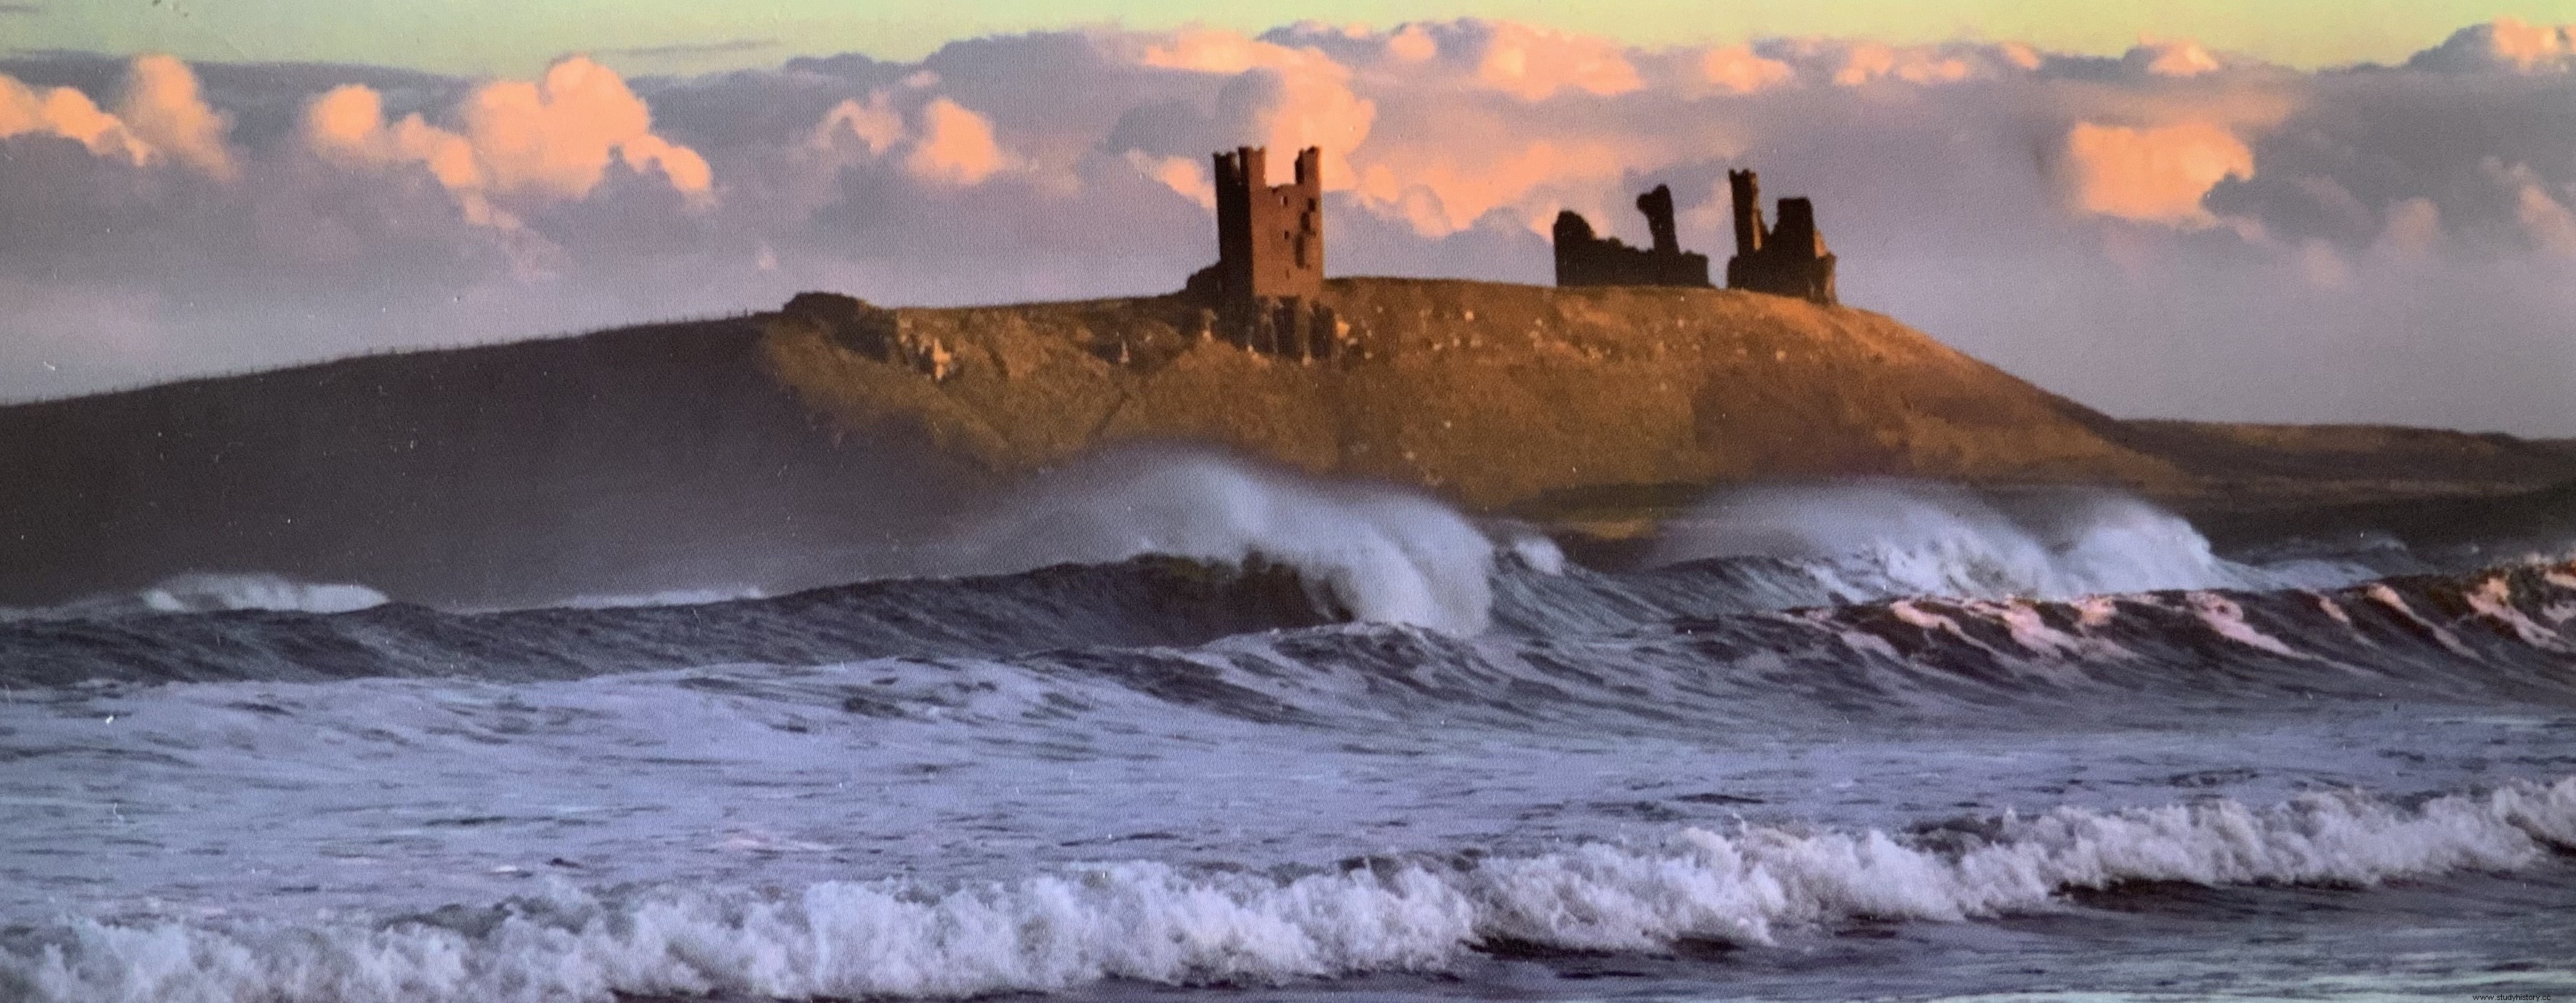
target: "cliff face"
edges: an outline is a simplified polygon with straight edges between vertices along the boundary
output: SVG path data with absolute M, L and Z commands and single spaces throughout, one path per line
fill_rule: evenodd
M 2002 373 L 1881 315 L 1780 297 L 1709 289 L 1624 287 L 1551 288 L 1434 280 L 1336 279 L 1321 297 L 1343 326 L 1334 358 L 1299 362 L 1245 349 L 1213 335 L 1208 316 L 1178 297 L 975 308 L 884 311 L 878 319 L 908 351 L 888 353 L 868 338 L 787 314 L 771 319 L 762 345 L 769 367 L 808 405 L 852 430 L 907 425 L 993 469 L 1047 466 L 1095 445 L 1140 438 L 1217 441 L 1314 471 L 1424 485 L 1483 509 L 1543 509 L 1609 486 L 1697 485 L 1740 478 L 1880 474 L 1986 481 L 2099 481 L 2170 490 L 2187 480 L 2171 463 L 2106 437 L 2117 422 Z

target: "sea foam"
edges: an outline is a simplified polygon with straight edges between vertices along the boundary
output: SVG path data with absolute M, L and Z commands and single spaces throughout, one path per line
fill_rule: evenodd
M 1901 833 L 1750 826 L 1720 832 L 1696 827 L 1528 857 L 1368 857 L 1300 875 L 1129 862 L 939 889 L 894 882 L 826 882 L 791 891 L 665 887 L 596 892 L 554 882 L 543 893 L 484 909 L 451 908 L 393 919 L 340 915 L 305 921 L 81 921 L 0 947 L 0 992 L 50 1001 L 467 1001 L 608 1000 L 618 993 L 937 997 L 1062 988 L 1114 977 L 1180 984 L 1263 982 L 1374 971 L 1441 971 L 1480 947 L 1505 942 L 1564 950 L 1654 951 L 1688 937 L 1759 945 L 1859 918 L 1947 922 L 2052 907 L 2058 893 L 2138 882 L 2358 886 L 2467 869 L 2523 869 L 2576 842 L 2576 777 L 2402 803 L 2347 792 L 2313 794 L 2265 807 L 2221 800 L 2112 811 L 2061 808 L 2037 816 L 1970 819 Z
M 1418 625 L 1465 635 L 1483 630 L 1489 617 L 1496 544 L 1458 512 L 1427 496 L 1390 486 L 1319 479 L 1200 449 L 1169 447 L 1116 450 L 1051 474 L 950 543 L 929 550 L 941 574 L 1011 573 L 1059 563 L 1106 563 L 1151 554 L 1236 563 L 1258 558 L 1294 566 L 1348 613 L 1361 620 Z M 1544 561 L 1547 554 L 1534 546 L 1521 548 L 1525 560 Z
M 1846 601 L 1905 595 L 2068 599 L 2088 595 L 2179 589 L 2333 587 L 2372 577 L 2367 568 L 2319 560 L 2265 569 L 2217 557 L 2208 541 L 2185 519 L 2136 498 L 2098 489 L 2062 489 L 2001 494 L 1930 482 L 1878 479 L 1815 484 L 1765 485 L 1721 490 L 1669 524 L 1657 541 L 1650 561 L 1658 566 L 1720 557 L 1768 557 L 1793 562 L 1821 579 Z
M 0 608 L 0 621 L 90 618 L 257 610 L 331 614 L 357 611 L 385 604 L 389 597 L 373 588 L 357 584 L 305 582 L 270 573 L 192 573 L 167 577 L 135 592 L 94 596 L 54 606 L 35 608 Z

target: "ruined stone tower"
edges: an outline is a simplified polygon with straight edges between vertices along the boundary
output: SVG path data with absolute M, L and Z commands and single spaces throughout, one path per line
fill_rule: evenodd
M 1298 154 L 1292 183 L 1273 187 L 1266 182 L 1266 149 L 1245 147 L 1213 155 L 1219 259 L 1213 276 L 1220 296 L 1239 302 L 1263 298 L 1312 297 L 1321 293 L 1323 269 L 1320 164 L 1320 150 L 1311 146 Z
M 1727 264 L 1728 288 L 1803 298 L 1826 306 L 1836 305 L 1835 256 L 1829 252 L 1815 224 L 1812 202 L 1805 198 L 1780 199 L 1778 226 L 1765 227 L 1759 201 L 1758 176 L 1751 170 L 1729 172 L 1737 253 Z
M 1636 207 L 1646 216 L 1653 243 L 1649 249 L 1631 248 L 1615 238 L 1598 238 L 1587 220 L 1572 210 L 1561 211 L 1552 229 L 1558 286 L 1632 285 L 1709 286 L 1708 259 L 1704 254 L 1682 251 L 1678 245 L 1672 197 L 1668 187 L 1660 185 L 1638 197 Z
M 1297 154 L 1292 183 L 1274 186 L 1267 183 L 1265 148 L 1243 147 L 1213 155 L 1219 262 L 1190 276 L 1186 292 L 1211 306 L 1217 315 L 1214 325 L 1230 339 L 1259 350 L 1302 358 L 1328 356 L 1335 327 L 1329 311 L 1321 308 L 1324 257 L 1321 206 L 1320 148 L 1308 147 Z

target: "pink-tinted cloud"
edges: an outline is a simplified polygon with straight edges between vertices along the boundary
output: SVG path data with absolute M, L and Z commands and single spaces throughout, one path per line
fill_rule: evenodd
M 1561 205 L 1591 201 L 1581 189 L 1610 188 L 1636 160 L 1631 151 L 1609 141 L 1512 136 L 1506 132 L 1464 149 L 1429 142 L 1409 143 L 1370 152 L 1356 187 L 1361 204 L 1378 213 L 1401 218 L 1419 234 L 1436 237 L 1463 230 L 1496 209 L 1519 209 L 1520 222 L 1537 232 Z
M 2254 177 L 2254 153 L 2240 138 L 2217 126 L 2199 122 L 2140 128 L 2076 123 L 2067 136 L 2066 155 L 2076 206 L 2084 211 L 2131 220 L 2187 226 L 2205 226 L 2215 221 L 2201 201 L 2222 179 Z
M 102 156 L 119 155 L 139 164 L 150 155 L 149 148 L 124 127 L 119 119 L 101 110 L 87 95 L 70 87 L 32 88 L 9 76 L 0 75 L 0 138 L 31 134 L 60 136 L 78 141 L 94 153 Z
M 1438 57 L 1440 50 L 1438 41 L 1423 24 L 1406 24 L 1389 36 L 1384 42 L 1387 55 L 1393 60 L 1406 63 L 1421 63 Z
M 2125 57 L 2126 62 L 2143 66 L 2147 73 L 2170 78 L 2189 78 L 2222 70 L 2222 63 L 2198 43 L 2187 39 L 2145 40 Z
M 1198 203 L 1205 209 L 1213 211 L 1216 202 L 1212 179 L 1197 158 L 1184 156 L 1155 157 L 1142 151 L 1130 151 L 1126 154 L 1131 166 L 1176 192 Z
M 1802 81 L 1853 88 L 1880 83 L 1926 86 L 2009 78 L 2026 74 L 2040 67 L 2040 54 L 2026 45 L 2010 44 L 1949 43 L 1934 45 L 1894 45 L 1865 39 L 1807 38 L 1774 40 L 1755 46 L 1755 52 L 1794 68 Z
M 1307 24 L 1262 33 L 1098 29 L 962 40 L 916 63 L 843 56 L 713 77 L 626 79 L 573 59 L 530 81 L 489 83 L 354 71 L 347 79 L 215 65 L 133 73 L 125 94 L 95 88 L 115 66 L 49 74 L 22 59 L 0 85 L 0 206 L 16 240 L 0 243 L 0 285 L 82 274 L 81 296 L 36 297 L 9 332 L 58 354 L 64 372 L 139 374 L 145 359 L 201 359 L 214 369 L 380 345 L 537 335 L 593 325 L 758 308 L 805 288 L 840 289 L 888 303 L 946 303 L 1166 292 L 1213 254 L 1208 153 L 1244 143 L 1326 148 L 1327 228 L 1334 271 L 1547 281 L 1546 222 L 1568 207 L 1632 242 L 1644 237 L 1630 200 L 1657 183 L 1678 193 L 1683 245 L 1723 258 L 1730 242 L 1725 171 L 1758 168 L 1768 196 L 1811 195 L 1843 266 L 1844 293 L 2081 400 L 2128 413 L 2443 422 L 2576 431 L 2576 397 L 2534 375 L 2562 372 L 2576 273 L 2576 77 L 2558 72 L 2552 30 L 2477 25 L 2402 67 L 2299 72 L 2168 39 L 2112 56 L 2054 53 L 1996 40 L 1901 46 L 1870 39 L 1775 38 L 1648 50 L 1532 25 L 1450 20 L 1376 30 Z M 115 303 L 121 330 L 163 350 L 84 343 L 75 299 Z M 0 393 L 21 373 L 26 359 L 0 343 Z M 280 131 L 278 109 L 302 107 L 300 128 Z M 2476 331 L 2426 347 L 2428 329 Z
M 903 103 L 911 105 L 909 123 L 894 90 L 876 89 L 865 100 L 845 99 L 832 107 L 812 129 L 806 147 L 843 160 L 872 161 L 902 153 L 894 159 L 910 177 L 939 187 L 956 188 L 979 186 L 1001 172 L 1022 165 L 1002 144 L 991 119 L 947 96 L 923 96 L 937 81 L 934 75 L 921 74 L 901 88 Z
M 815 147 L 828 149 L 838 146 L 845 136 L 857 140 L 870 156 L 882 155 L 905 136 L 903 116 L 892 107 L 887 91 L 879 90 L 870 94 L 865 103 L 855 98 L 844 99 L 829 111 L 815 129 L 810 142 Z
M 1540 100 L 1569 89 L 1605 96 L 1627 93 L 1643 86 L 1637 71 L 1627 60 L 1621 47 L 1605 39 L 1509 22 L 1488 23 L 1477 54 L 1476 79 L 1483 84 L 1527 100 Z
M 2562 73 L 2576 67 L 2576 26 L 2533 25 L 2511 17 L 2501 17 L 2494 21 L 2461 29 L 2439 46 L 2418 54 L 2409 64 L 2421 68 L 2456 71 L 2498 70 L 2523 73 Z
M 535 191 L 574 200 L 585 196 L 599 184 L 614 156 L 636 170 L 657 169 L 681 192 L 707 193 L 712 175 L 702 157 L 651 133 L 651 112 L 615 72 L 577 55 L 554 63 L 538 81 L 496 81 L 474 91 L 459 110 L 465 133 L 499 192 Z
M 1242 111 L 1251 120 L 1236 124 L 1240 130 L 1259 137 L 1260 144 L 1276 150 L 1296 150 L 1311 146 L 1321 148 L 1327 190 L 1350 188 L 1355 172 L 1348 155 L 1368 138 L 1377 114 L 1376 104 L 1352 91 L 1353 71 L 1318 48 L 1277 44 L 1219 30 L 1189 29 L 1177 33 L 1164 42 L 1148 45 L 1135 57 L 1141 65 L 1243 79 L 1254 98 Z
M 151 148 L 216 177 L 230 179 L 237 173 L 226 139 L 228 121 L 207 104 L 194 74 L 175 57 L 156 54 L 137 57 L 131 64 L 127 91 L 118 109 L 125 126 Z
M 2500 187 L 2511 192 L 2515 219 L 2534 248 L 2546 254 L 2561 258 L 2576 258 L 2576 215 L 2550 190 L 2551 186 L 2528 164 L 2515 164 L 2509 167 L 2491 158 L 2483 167 Z
M 1795 72 L 1787 63 L 1757 55 L 1749 45 L 1708 48 L 1699 61 L 1700 73 L 1708 83 L 1738 94 L 1749 93 L 1789 82 L 1795 78 Z
M 308 103 L 301 128 L 308 149 L 325 161 L 351 169 L 381 169 L 413 165 L 424 169 L 452 194 L 469 222 L 511 230 L 520 226 L 520 214 L 500 207 L 495 201 L 581 200 L 598 188 L 612 162 L 659 178 L 699 204 L 712 197 L 713 172 L 702 155 L 652 132 L 650 111 L 615 73 L 583 56 L 556 61 L 538 81 L 495 81 L 472 90 L 456 110 L 460 129 L 436 127 L 418 112 L 387 123 L 381 93 L 363 85 L 342 85 Z
M 490 186 L 481 158 L 463 135 L 428 125 L 420 114 L 411 114 L 390 125 L 385 122 L 381 93 L 362 85 L 342 85 L 319 96 L 307 108 L 303 126 L 309 146 L 321 157 L 344 167 L 382 167 L 401 164 L 420 164 L 448 191 L 479 195 Z
M 916 176 L 946 184 L 977 185 L 1003 167 L 1004 160 L 990 120 L 943 96 L 928 103 L 922 111 L 921 135 L 905 163 Z
M 17 80 L 0 74 L 0 138 L 25 134 L 55 135 L 77 140 L 97 156 L 121 156 L 135 165 L 166 158 L 220 179 L 231 180 L 238 172 L 226 137 L 230 122 L 206 103 L 194 74 L 180 61 L 164 54 L 146 54 L 131 60 L 123 97 L 114 115 L 102 110 L 88 95 L 69 87 L 32 88 Z

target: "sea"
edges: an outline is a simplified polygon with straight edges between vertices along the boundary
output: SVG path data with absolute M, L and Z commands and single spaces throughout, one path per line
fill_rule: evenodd
M 2560 552 L 2417 555 L 2391 539 L 2297 540 L 2221 555 L 2185 520 L 2117 492 L 1858 481 L 1724 490 L 1672 520 L 1632 559 L 1589 566 L 1532 526 L 1474 517 L 1414 491 L 1314 479 L 1209 453 L 1129 458 L 1036 490 L 910 550 L 905 572 L 781 594 L 730 581 L 505 609 L 437 608 L 350 583 L 218 568 L 129 593 L 0 614 L 0 1000 L 189 1003 L 1004 999 L 1085 1001 L 2546 999 L 2576 997 L 2576 565 Z

